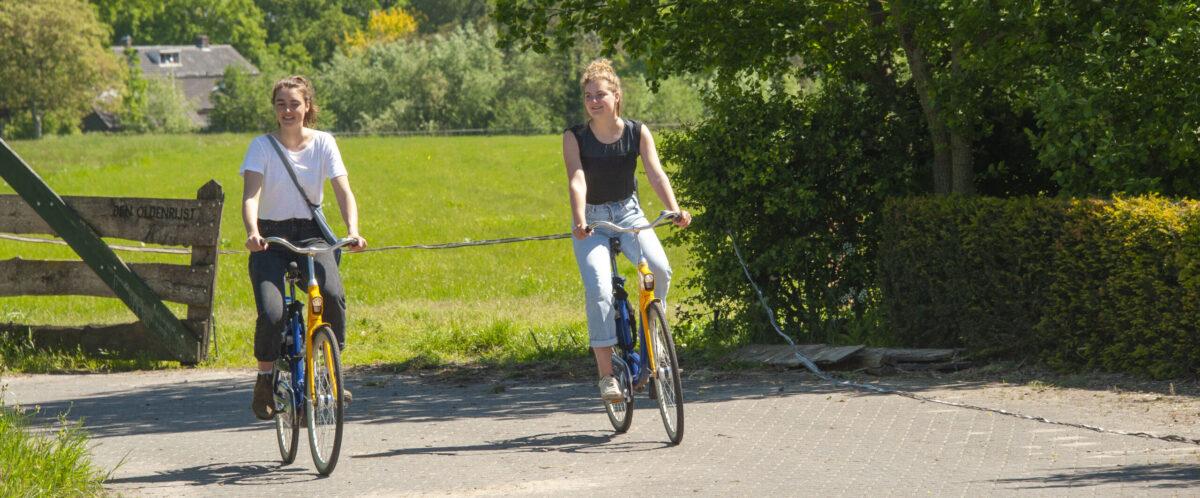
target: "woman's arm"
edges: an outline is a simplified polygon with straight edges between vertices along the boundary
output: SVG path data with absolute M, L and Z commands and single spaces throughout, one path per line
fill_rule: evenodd
M 342 217 L 348 231 L 347 237 L 357 240 L 354 245 L 348 246 L 350 251 L 361 251 L 367 247 L 367 243 L 365 239 L 359 235 L 358 224 L 358 217 L 356 200 L 350 187 L 347 174 L 333 178 L 331 181 L 334 193 L 337 200 Z
M 257 223 L 259 200 L 262 191 L 263 179 L 263 174 L 246 170 L 243 174 L 244 180 L 242 206 L 242 213 L 243 221 L 247 234 L 245 245 L 252 252 L 263 251 L 266 247 L 265 241 L 259 232 Z
M 676 219 L 675 224 L 681 228 L 690 225 L 691 215 L 686 211 L 681 210 L 676 200 L 669 180 L 660 163 L 652 135 L 647 126 L 643 124 L 641 130 L 640 153 L 648 181 L 660 200 L 668 210 L 679 212 L 680 216 Z
M 581 241 L 590 235 L 586 225 L 586 195 L 587 191 L 586 182 L 581 163 L 578 143 L 573 132 L 567 130 L 563 136 L 563 156 L 567 171 L 571 211 L 573 220 L 572 227 L 572 234 Z

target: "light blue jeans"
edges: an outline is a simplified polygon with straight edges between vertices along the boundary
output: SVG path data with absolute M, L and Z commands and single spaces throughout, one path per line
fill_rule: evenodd
M 581 276 L 585 292 L 585 307 L 591 347 L 605 347 L 617 344 L 612 289 L 612 271 L 609 253 L 609 239 L 615 236 L 620 238 L 621 251 L 627 259 L 636 265 L 639 246 L 642 254 L 655 278 L 655 295 L 666 303 L 672 272 L 662 245 L 652 230 L 640 231 L 635 245 L 633 233 L 614 232 L 605 228 L 596 228 L 592 235 L 583 240 L 572 238 L 574 252 Z M 607 221 L 623 227 L 648 224 L 635 194 L 627 200 L 596 205 L 590 204 L 586 205 L 586 222 Z M 636 273 L 625 273 L 632 303 L 637 307 Z

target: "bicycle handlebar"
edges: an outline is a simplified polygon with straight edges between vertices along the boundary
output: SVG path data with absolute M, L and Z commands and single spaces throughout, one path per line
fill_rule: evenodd
M 331 246 L 327 247 L 317 247 L 313 246 L 307 247 L 297 247 L 285 239 L 278 237 L 268 237 L 264 239 L 268 245 L 272 243 L 277 243 L 292 251 L 297 253 L 308 254 L 329 253 L 348 245 L 354 244 L 357 240 L 349 238 L 343 238 Z
M 655 221 L 643 226 L 625 227 L 621 227 L 610 222 L 604 221 L 596 221 L 587 225 L 588 230 L 590 231 L 597 227 L 603 227 L 620 232 L 636 232 L 657 227 L 667 222 L 673 221 L 679 217 L 679 213 L 675 211 L 663 210 Z

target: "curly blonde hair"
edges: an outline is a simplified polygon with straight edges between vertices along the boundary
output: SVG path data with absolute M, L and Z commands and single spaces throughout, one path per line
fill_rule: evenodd
M 581 91 L 585 91 L 587 84 L 595 82 L 602 82 L 607 84 L 610 91 L 619 94 L 621 91 L 620 80 L 613 69 L 611 61 L 606 58 L 598 58 L 591 61 L 586 68 L 580 81 Z M 616 115 L 621 117 L 622 104 L 622 100 L 618 99 L 616 103 Z
M 314 104 L 315 92 L 310 81 L 302 75 L 295 75 L 279 79 L 273 86 L 271 97 L 271 102 L 273 106 L 279 90 L 283 88 L 296 89 L 300 89 L 304 97 L 305 105 L 308 109 L 303 118 L 303 126 L 311 128 L 315 126 L 317 119 L 318 107 Z

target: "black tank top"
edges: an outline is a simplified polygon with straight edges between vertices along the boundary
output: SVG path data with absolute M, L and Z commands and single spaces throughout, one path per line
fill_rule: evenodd
M 586 204 L 600 204 L 627 199 L 635 193 L 637 188 L 635 175 L 640 148 L 640 137 L 641 123 L 633 120 L 624 120 L 624 129 L 619 139 L 611 144 L 602 143 L 596 138 L 587 124 L 574 125 L 570 130 L 576 137 L 580 152 L 580 157 L 587 187 Z

